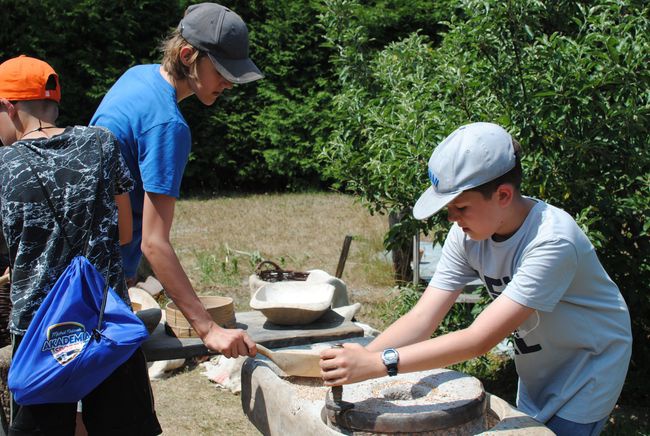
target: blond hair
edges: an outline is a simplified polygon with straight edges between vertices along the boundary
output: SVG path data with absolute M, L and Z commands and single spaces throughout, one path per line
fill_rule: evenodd
M 163 58 L 161 62 L 163 69 L 175 80 L 183 80 L 187 78 L 197 79 L 197 61 L 206 54 L 197 49 L 184 39 L 181 34 L 179 29 L 176 29 L 162 42 L 161 47 L 163 54 Z M 193 53 L 189 61 L 189 65 L 185 65 L 182 61 L 180 56 L 181 50 L 185 47 L 193 48 Z

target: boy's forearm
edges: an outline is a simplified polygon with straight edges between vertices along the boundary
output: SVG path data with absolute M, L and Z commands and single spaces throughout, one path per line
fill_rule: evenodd
M 534 310 L 515 302 L 506 296 L 502 294 L 484 310 L 468 328 L 450 333 L 416 344 L 403 347 L 398 350 L 400 354 L 400 361 L 399 370 L 403 372 L 411 372 L 443 367 L 470 359 L 485 354 L 510 334 L 534 312 Z
M 152 245 L 145 248 L 144 253 L 152 268 L 157 278 L 169 296 L 178 307 L 200 337 L 204 337 L 209 331 L 213 321 L 198 297 L 180 263 L 170 243 L 164 243 L 160 242 Z
M 125 245 L 131 242 L 133 235 L 133 223 L 132 212 L 129 194 L 125 192 L 125 194 L 116 195 L 114 196 L 118 212 L 118 223 L 119 239 L 120 245 Z
M 454 303 L 460 290 L 454 292 L 441 290 L 432 287 L 428 287 L 415 307 L 405 315 L 396 321 L 366 347 L 370 351 L 382 351 L 387 348 L 396 348 L 424 341 L 430 337 Z
M 427 323 L 420 322 L 410 313 L 399 319 L 390 326 L 368 345 L 365 347 L 369 351 L 382 351 L 388 348 L 396 348 L 420 342 L 430 337 L 431 333 L 430 329 Z
M 406 346 L 399 349 L 400 361 L 398 368 L 400 372 L 413 372 L 429 370 L 433 368 L 443 368 L 484 354 L 490 349 L 482 339 L 473 337 L 469 331 L 467 329 L 453 332 L 415 344 Z

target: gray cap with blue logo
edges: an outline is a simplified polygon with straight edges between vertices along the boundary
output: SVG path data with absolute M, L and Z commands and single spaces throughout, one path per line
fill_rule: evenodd
M 413 209 L 413 216 L 417 219 L 425 219 L 433 215 L 465 191 L 479 186 L 503 175 L 515 167 L 516 159 L 511 135 L 504 128 L 492 123 L 479 122 L 461 126 L 447 137 L 435 148 L 428 162 L 428 174 L 432 184 L 418 199 Z

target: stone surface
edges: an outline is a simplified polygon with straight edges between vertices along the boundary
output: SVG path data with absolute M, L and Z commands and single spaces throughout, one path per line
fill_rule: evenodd
M 344 281 L 322 270 L 315 269 L 307 271 L 309 275 L 305 281 L 311 283 L 327 283 L 333 285 L 335 289 L 331 307 L 336 308 L 349 305 L 349 299 L 347 290 L 347 286 Z M 247 280 L 251 297 L 252 297 L 261 286 L 271 283 L 260 279 L 260 277 L 256 274 L 251 274 Z
M 341 279 L 331 275 L 325 271 L 316 269 L 314 270 L 309 270 L 309 275 L 306 280 L 307 283 L 327 283 L 332 285 L 335 289 L 332 301 L 332 308 L 335 308 L 350 305 L 347 290 L 347 286 Z
M 137 312 L 136 315 L 145 325 L 150 336 L 160 323 L 162 316 L 162 311 L 158 308 L 151 308 L 149 309 L 145 309 Z
M 475 434 L 485 430 L 487 425 L 485 393 L 479 379 L 454 371 L 443 369 L 435 369 L 415 373 L 399 374 L 395 377 L 374 379 L 343 387 L 342 400 L 351 403 L 354 407 L 342 413 L 327 409 L 328 423 L 339 428 L 361 432 L 380 433 L 388 433 L 465 434 Z M 332 404 L 331 394 L 328 398 L 328 403 Z

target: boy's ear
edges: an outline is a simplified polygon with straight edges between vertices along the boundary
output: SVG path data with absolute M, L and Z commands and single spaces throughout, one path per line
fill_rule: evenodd
M 190 66 L 192 55 L 194 54 L 194 50 L 196 50 L 189 46 L 185 46 L 180 49 L 180 50 L 179 54 L 181 62 L 186 66 Z
M 503 183 L 497 187 L 496 193 L 498 201 L 500 206 L 506 207 L 512 203 L 514 197 L 515 191 L 514 186 L 509 183 Z
M 0 98 L 0 106 L 6 110 L 11 118 L 15 117 L 17 113 L 17 111 L 14 105 L 8 100 L 4 98 Z

